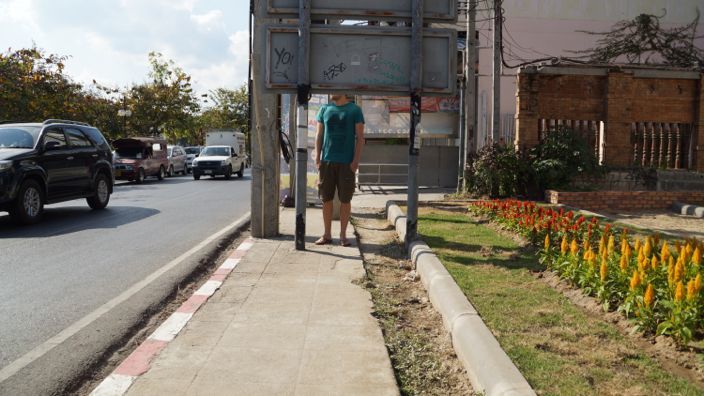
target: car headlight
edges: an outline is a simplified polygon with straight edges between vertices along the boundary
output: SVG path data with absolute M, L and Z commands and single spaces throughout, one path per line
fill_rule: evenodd
M 128 165 L 124 167 L 126 168 L 125 169 L 129 171 L 132 171 L 134 169 L 133 166 Z
M 193 167 L 197 166 L 198 162 L 195 160 L 192 161 L 192 166 L 195 166 Z
M 12 166 L 12 161 L 0 161 L 0 171 L 3 171 L 11 168 Z

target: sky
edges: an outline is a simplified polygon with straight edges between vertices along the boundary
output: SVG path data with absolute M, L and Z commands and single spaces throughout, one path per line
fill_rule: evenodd
M 118 88 L 146 81 L 149 70 L 148 55 L 151 51 L 161 52 L 167 59 L 171 59 L 193 78 L 195 90 L 201 95 L 219 87 L 234 89 L 246 82 L 248 67 L 248 24 L 249 0 L 0 0 L 0 52 L 30 47 L 34 44 L 48 53 L 70 56 L 66 63 L 66 73 L 79 83 L 90 84 L 94 78 L 98 83 Z

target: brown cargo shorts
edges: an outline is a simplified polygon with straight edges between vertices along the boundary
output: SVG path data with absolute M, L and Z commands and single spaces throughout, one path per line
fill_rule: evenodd
M 336 188 L 341 203 L 350 203 L 355 189 L 355 174 L 351 169 L 350 164 L 321 161 L 319 171 L 319 194 L 323 202 L 327 202 L 334 199 L 335 192 Z

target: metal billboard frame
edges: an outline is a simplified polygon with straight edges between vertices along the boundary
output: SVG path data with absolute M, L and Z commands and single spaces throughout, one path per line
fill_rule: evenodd
M 352 20 L 378 20 L 401 21 L 409 21 L 412 19 L 411 10 L 411 0 L 406 9 L 386 9 L 379 7 L 375 9 L 364 3 L 364 0 L 359 0 L 347 1 L 348 5 L 343 9 L 326 6 L 315 8 L 318 3 L 326 0 L 312 0 L 311 15 L 315 17 L 330 18 L 336 18 Z M 297 19 L 299 14 L 298 0 L 267 0 L 267 17 L 278 19 Z M 458 0 L 431 0 L 434 1 L 446 1 L 448 4 L 448 13 L 429 12 L 424 13 L 423 18 L 424 22 L 429 23 L 447 23 L 456 22 L 458 17 Z M 288 6 L 277 6 L 278 3 L 287 1 L 292 4 Z M 383 3 L 383 0 L 370 0 L 374 4 Z
M 423 87 L 423 96 L 450 96 L 456 94 L 457 62 L 457 31 L 450 29 L 423 29 L 423 38 L 437 38 L 446 39 L 449 48 L 447 70 L 447 81 L 444 88 Z M 328 93 L 332 91 L 339 91 L 356 93 L 361 91 L 366 94 L 387 95 L 407 95 L 410 91 L 410 82 L 398 85 L 352 84 L 322 84 L 311 81 L 311 93 Z M 395 36 L 406 37 L 411 40 L 411 28 L 363 27 L 356 27 L 321 25 L 312 25 L 311 30 L 311 35 L 320 34 L 345 36 L 350 35 L 359 35 L 373 37 Z M 265 68 L 266 77 L 265 86 L 267 90 L 279 93 L 297 93 L 297 82 L 283 83 L 272 82 L 273 71 L 272 66 L 274 51 L 271 45 L 272 41 L 272 34 L 281 33 L 298 34 L 298 27 L 294 25 L 269 25 L 267 29 Z

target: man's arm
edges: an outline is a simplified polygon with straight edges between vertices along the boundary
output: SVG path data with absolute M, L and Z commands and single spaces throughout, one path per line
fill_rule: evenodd
M 353 172 L 357 172 L 361 157 L 361 153 L 365 142 L 364 135 L 364 125 L 366 124 L 360 122 L 356 124 L 355 130 L 356 134 L 355 136 L 356 138 L 354 158 L 351 164 L 351 168 Z
M 323 141 L 324 127 L 323 123 L 319 122 L 317 124 L 317 128 L 315 142 L 315 160 L 316 168 L 320 168 L 321 157 L 321 153 L 322 145 Z

